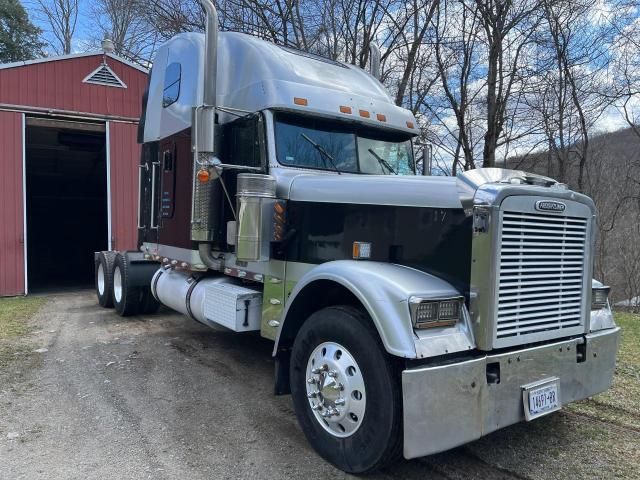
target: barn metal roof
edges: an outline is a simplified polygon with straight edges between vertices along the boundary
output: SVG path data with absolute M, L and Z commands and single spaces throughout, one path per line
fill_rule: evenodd
M 0 109 L 16 111 L 103 118 L 137 121 L 140 115 L 142 95 L 147 85 L 148 77 L 146 70 L 118 56 L 100 51 L 52 57 L 0 65 Z M 102 66 L 107 66 L 113 77 L 94 79 L 103 81 L 89 81 Z
M 134 63 L 120 56 L 99 50 L 100 51 L 94 51 L 46 57 L 30 60 L 0 64 L 0 69 L 5 69 L 14 68 L 42 63 L 64 60 L 103 55 L 118 61 L 138 70 L 144 73 L 148 73 L 148 69 Z

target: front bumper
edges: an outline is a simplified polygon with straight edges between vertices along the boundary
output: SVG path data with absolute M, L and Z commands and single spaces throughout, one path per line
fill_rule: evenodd
M 586 344 L 586 354 L 583 362 L 577 362 L 577 349 L 583 338 L 573 339 L 500 354 L 489 354 L 479 358 L 450 364 L 405 370 L 402 374 L 404 433 L 404 458 L 413 458 L 440 452 L 469 442 L 498 429 L 525 420 L 522 386 L 551 377 L 558 377 L 560 385 L 560 398 L 563 404 L 586 398 L 609 388 L 613 379 L 619 336 L 619 327 L 589 334 L 584 337 Z M 487 383 L 487 365 L 499 363 L 499 383 Z M 493 371 L 497 365 L 490 365 Z

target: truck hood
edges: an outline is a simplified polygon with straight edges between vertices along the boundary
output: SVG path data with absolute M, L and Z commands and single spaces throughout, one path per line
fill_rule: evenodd
M 461 209 L 468 209 L 476 203 L 483 204 L 499 204 L 507 195 L 534 195 L 570 199 L 593 206 L 592 200 L 547 177 L 521 171 L 496 168 L 481 168 L 462 173 L 459 177 L 431 176 L 360 175 L 356 174 L 312 173 L 297 170 L 279 169 L 274 173 L 277 181 L 278 197 L 298 201 L 325 203 L 340 203 Z
M 351 175 L 347 174 L 335 175 L 299 174 L 290 179 L 278 178 L 279 196 L 295 201 L 326 203 L 341 203 L 421 207 L 452 209 L 462 209 L 462 203 L 457 179 L 453 177 L 432 177 L 410 176 L 380 175 Z

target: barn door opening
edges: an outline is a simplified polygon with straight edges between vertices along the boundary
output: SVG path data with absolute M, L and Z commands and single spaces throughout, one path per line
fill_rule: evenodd
M 107 249 L 108 237 L 107 174 L 105 124 L 35 117 L 27 117 L 25 129 L 26 202 L 28 286 L 30 292 L 54 291 L 92 286 L 93 281 L 93 252 Z

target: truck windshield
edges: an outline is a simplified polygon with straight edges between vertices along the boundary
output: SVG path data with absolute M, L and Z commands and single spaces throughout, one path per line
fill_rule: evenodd
M 409 135 L 368 128 L 352 123 L 327 120 L 280 113 L 276 117 L 275 131 L 277 158 L 280 163 L 287 166 L 344 172 L 346 173 L 415 175 L 415 170 L 412 147 Z

